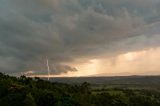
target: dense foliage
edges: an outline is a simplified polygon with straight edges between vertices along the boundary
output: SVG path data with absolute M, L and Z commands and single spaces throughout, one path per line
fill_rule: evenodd
M 89 84 L 85 82 L 79 85 L 71 85 L 59 83 L 53 83 L 37 78 L 33 79 L 22 76 L 20 78 L 12 77 L 0 73 L 0 106 L 160 106 L 160 92 L 157 90 L 148 90 L 140 89 L 142 90 L 126 89 L 120 89 L 116 88 L 106 89 L 99 89 L 93 90 Z

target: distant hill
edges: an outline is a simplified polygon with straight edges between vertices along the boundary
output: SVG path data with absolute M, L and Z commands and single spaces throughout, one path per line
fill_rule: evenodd
M 71 84 L 75 84 L 80 83 L 87 82 L 91 84 L 104 85 L 138 85 L 143 86 L 141 85 L 150 86 L 155 86 L 160 87 L 160 76 L 138 76 L 134 75 L 136 76 L 123 76 L 107 77 L 67 77 L 51 78 L 50 81 L 53 82 L 58 82 Z
M 113 73 L 102 73 L 98 74 L 90 75 L 90 77 L 95 77 L 108 76 L 158 76 L 159 75 L 160 77 L 160 71 L 155 71 L 143 72 L 139 71 L 136 73 L 135 71 L 134 73 L 130 72 L 121 72 L 117 73 L 119 72 Z

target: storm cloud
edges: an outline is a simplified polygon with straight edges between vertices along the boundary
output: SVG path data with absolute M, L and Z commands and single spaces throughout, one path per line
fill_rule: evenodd
M 104 55 L 109 57 L 114 56 L 130 51 L 136 51 L 160 46 L 160 12 L 160 1 L 158 0 L 89 0 L 1 0 L 0 3 L 0 71 L 11 74 L 16 74 L 24 72 L 31 70 L 34 70 L 34 73 L 44 74 L 46 67 L 46 56 L 48 57 L 51 70 L 52 74 L 56 74 L 65 73 L 69 71 L 79 71 L 74 67 L 70 66 L 67 64 L 75 61 L 80 58 L 85 62 L 89 59 L 97 57 L 101 57 Z

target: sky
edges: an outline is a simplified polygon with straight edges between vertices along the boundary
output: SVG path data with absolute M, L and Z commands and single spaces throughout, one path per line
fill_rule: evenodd
M 42 76 L 47 76 L 47 67 L 46 62 L 48 59 L 51 76 L 90 76 L 95 75 L 99 76 L 120 75 L 160 75 L 160 4 L 160 0 L 0 0 L 0 72 L 18 76 L 23 74 L 29 76 L 37 75 Z

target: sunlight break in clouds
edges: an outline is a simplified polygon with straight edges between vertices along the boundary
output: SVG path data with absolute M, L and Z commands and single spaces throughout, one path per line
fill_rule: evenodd
M 65 74 L 57 75 L 53 75 L 50 77 L 70 77 L 77 76 L 75 77 L 86 76 L 117 76 L 136 75 L 156 75 L 160 74 L 160 67 L 159 69 L 160 63 L 160 49 L 159 47 L 157 48 L 153 48 L 145 50 L 135 52 L 130 52 L 123 54 L 117 56 L 112 58 L 107 58 L 93 59 L 91 60 L 87 63 L 78 64 L 74 64 L 74 68 L 75 67 L 80 71 L 74 72 L 69 72 Z M 45 75 L 41 75 L 41 77 L 48 77 Z
M 154 48 L 149 49 L 135 52 L 130 52 L 123 54 L 119 55 L 113 58 L 99 59 L 90 60 L 92 61 L 92 62 L 84 64 L 77 66 L 77 69 L 81 70 L 79 72 L 69 73 L 68 72 L 68 76 L 76 75 L 79 76 L 89 75 L 100 76 L 114 76 L 131 75 L 156 75 L 160 74 L 160 54 L 160 48 Z

